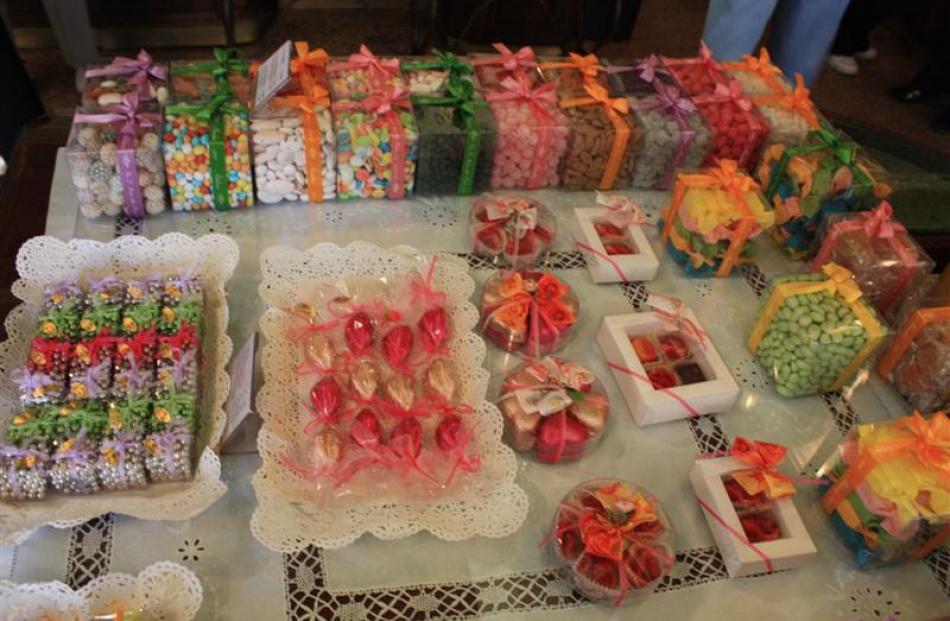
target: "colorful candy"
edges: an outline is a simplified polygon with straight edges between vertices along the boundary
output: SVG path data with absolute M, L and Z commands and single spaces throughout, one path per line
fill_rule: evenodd
M 154 62 L 149 53 L 142 48 L 136 58 L 115 57 L 110 64 L 101 66 L 88 66 L 83 70 L 84 82 L 82 90 L 82 106 L 88 111 L 105 109 L 109 106 L 121 104 L 125 95 L 136 92 L 140 102 L 164 105 L 169 98 L 168 65 Z

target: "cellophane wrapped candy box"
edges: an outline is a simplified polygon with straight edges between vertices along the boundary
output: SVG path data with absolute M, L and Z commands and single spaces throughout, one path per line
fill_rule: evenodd
M 514 52 L 502 43 L 495 43 L 492 45 L 496 53 L 474 54 L 470 56 L 479 87 L 486 92 L 502 90 L 502 82 L 509 77 L 518 80 L 523 77 L 532 85 L 536 84 L 541 78 L 536 56 L 532 48 L 525 46 Z
M 909 234 L 904 226 L 893 217 L 893 211 L 889 203 L 883 201 L 875 208 L 867 212 L 830 214 L 819 229 L 817 241 L 819 250 L 809 266 L 816 272 L 828 261 L 834 262 L 850 270 L 865 296 L 883 317 L 892 321 L 902 300 L 926 279 L 935 266 L 933 261 Z
M 598 283 L 609 282 L 648 281 L 654 278 L 659 267 L 659 263 L 643 228 L 649 224 L 643 212 L 637 204 L 627 197 L 598 192 L 596 199 L 597 206 L 575 208 L 572 231 L 577 246 L 585 256 L 585 262 L 593 280 Z
M 663 68 L 672 76 L 683 92 L 692 97 L 712 94 L 715 90 L 717 85 L 728 82 L 728 77 L 723 67 L 713 56 L 711 50 L 702 42 L 697 56 L 689 58 L 676 58 L 662 57 Z
M 507 374 L 501 386 L 497 404 L 505 419 L 505 440 L 512 448 L 541 462 L 553 464 L 578 460 L 593 450 L 603 436 L 609 410 L 609 403 L 602 385 L 592 372 L 580 364 L 557 357 L 549 356 L 538 360 L 526 362 Z
M 809 132 L 803 144 L 789 147 L 779 144 L 767 146 L 756 172 L 756 177 L 763 189 L 766 199 L 772 203 L 776 216 L 776 226 L 772 230 L 773 236 L 793 257 L 803 258 L 813 251 L 815 235 L 825 216 L 832 213 L 868 210 L 891 193 L 891 188 L 884 180 L 886 173 L 875 163 L 860 152 L 858 146 L 847 136 L 823 122 L 820 128 Z
M 849 271 L 833 263 L 827 263 L 818 274 L 795 275 L 776 278 L 763 297 L 764 301 L 748 339 L 749 347 L 773 382 L 777 393 L 784 397 L 794 397 L 840 389 L 855 376 L 869 358 L 883 342 L 888 330 L 874 309 L 864 297 Z
M 689 276 L 728 276 L 734 267 L 750 260 L 753 250 L 750 240 L 774 224 L 774 216 L 762 197 L 757 185 L 752 178 L 739 170 L 735 160 L 720 160 L 716 166 L 698 173 L 681 173 L 677 176 L 671 200 L 661 215 L 661 239 L 676 262 L 682 265 Z
M 138 96 L 140 103 L 156 106 L 164 105 L 169 100 L 169 68 L 167 63 L 156 63 L 146 50 L 142 49 L 135 58 L 116 56 L 108 65 L 92 65 L 85 67 L 83 72 L 82 107 L 89 111 L 105 109 L 107 107 L 121 104 L 126 95 L 134 93 Z
M 180 61 L 172 62 L 170 68 L 171 91 L 169 103 L 200 103 L 211 99 L 223 86 L 227 86 L 235 99 L 240 105 L 248 106 L 253 99 L 252 82 L 250 75 L 250 62 L 241 58 L 239 51 L 233 48 L 213 48 L 213 56 L 210 60 Z
M 400 69 L 400 64 L 397 58 L 378 58 L 366 45 L 361 45 L 359 51 L 348 56 L 346 60 L 335 60 L 328 65 L 327 70 L 332 101 L 358 101 L 382 91 L 408 91 L 408 86 Z
M 587 598 L 595 602 L 617 606 L 643 599 L 672 568 L 676 558 L 675 534 L 659 501 L 649 492 L 630 483 L 612 479 L 595 479 L 578 485 L 567 494 L 556 508 L 551 532 L 545 540 L 553 557 L 567 572 L 575 588 Z
M 162 119 L 158 112 L 141 110 L 137 94 L 126 95 L 120 104 L 98 113 L 91 113 L 81 108 L 75 113 L 66 148 L 66 156 L 80 211 L 86 217 L 127 215 L 133 219 L 161 213 L 167 206 L 164 166 L 161 147 Z
M 550 249 L 557 235 L 556 218 L 548 207 L 533 199 L 516 196 L 504 196 L 484 195 L 474 201 L 470 212 L 469 227 L 473 242 L 473 251 L 477 254 L 492 258 L 502 266 L 510 266 L 516 269 L 530 269 Z
M 868 424 L 859 424 L 849 431 L 835 453 L 818 471 L 825 483 L 819 488 L 821 507 L 827 515 L 834 530 L 853 556 L 856 565 L 863 569 L 921 559 L 950 539 L 950 492 L 946 478 L 946 464 L 950 458 L 950 419 L 943 411 L 926 418 L 916 412 L 909 416 Z
M 888 345 L 878 364 L 878 371 L 881 377 L 891 382 L 895 388 L 914 409 L 926 414 L 937 410 L 946 411 L 950 406 L 950 298 L 934 297 L 920 300 L 908 311 L 894 338 Z

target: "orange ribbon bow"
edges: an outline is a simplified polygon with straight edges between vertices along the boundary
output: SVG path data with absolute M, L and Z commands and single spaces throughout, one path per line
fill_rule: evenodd
M 775 105 L 796 113 L 803 117 L 811 128 L 817 129 L 820 125 L 813 102 L 810 97 L 810 91 L 804 84 L 804 77 L 796 72 L 796 84 L 790 93 L 778 84 L 778 90 L 775 94 L 753 97 L 755 103 L 761 105 Z
M 321 48 L 310 51 L 307 41 L 298 41 L 294 43 L 298 57 L 291 60 L 290 67 L 290 72 L 298 78 L 302 91 L 306 93 L 311 91 L 316 84 L 315 75 L 325 70 L 329 61 L 329 55 Z
M 543 63 L 539 65 L 541 69 L 570 69 L 578 71 L 584 76 L 590 78 L 594 78 L 599 72 L 606 71 L 605 67 L 601 65 L 599 59 L 593 54 L 582 55 L 570 52 L 567 60 Z
M 610 98 L 606 88 L 595 82 L 589 80 L 583 85 L 588 97 L 566 99 L 560 102 L 561 108 L 589 105 L 601 105 L 614 127 L 615 131 L 610 153 L 606 161 L 599 186 L 601 190 L 612 189 L 630 139 L 631 133 L 630 127 L 621 115 L 627 115 L 629 111 L 629 104 L 626 98 Z
M 789 478 L 774 468 L 783 460 L 787 452 L 785 447 L 775 444 L 764 442 L 752 441 L 740 436 L 735 441 L 729 454 L 755 469 L 738 471 L 732 474 L 733 478 L 750 497 L 761 493 L 772 500 L 791 496 L 795 494 L 795 490 Z
M 740 82 L 736 80 L 731 80 L 726 84 L 721 82 L 717 84 L 714 90 L 714 95 L 727 97 L 743 110 L 748 111 L 752 109 L 753 103 L 748 97 L 744 96 Z

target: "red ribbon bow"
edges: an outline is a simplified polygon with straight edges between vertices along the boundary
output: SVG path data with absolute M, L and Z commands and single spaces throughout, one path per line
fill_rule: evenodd
M 487 101 L 523 100 L 529 105 L 536 116 L 545 120 L 551 117 L 545 102 L 552 104 L 557 101 L 556 92 L 556 82 L 550 82 L 533 88 L 526 76 L 520 75 L 515 78 L 508 76 L 500 84 L 502 91 L 485 94 Z
M 905 227 L 900 223 L 893 220 L 893 207 L 886 201 L 882 201 L 875 209 L 865 212 L 860 212 L 859 215 L 863 222 L 863 227 L 865 232 L 869 238 L 878 238 L 889 239 L 894 237 L 896 233 L 906 231 Z

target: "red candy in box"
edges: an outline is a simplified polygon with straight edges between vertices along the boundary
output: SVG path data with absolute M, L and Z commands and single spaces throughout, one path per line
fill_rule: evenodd
M 537 201 L 520 197 L 486 196 L 475 200 L 470 215 L 470 229 L 473 240 L 473 248 L 476 253 L 499 258 L 503 264 L 521 269 L 532 267 L 540 256 L 550 248 L 557 234 L 556 220 L 548 208 Z
M 712 147 L 704 165 L 709 166 L 721 159 L 735 159 L 743 169 L 749 170 L 757 163 L 759 155 L 769 131 L 767 123 L 752 101 L 743 95 L 740 84 L 734 80 L 724 84 L 719 84 L 711 94 L 697 96 L 692 98 L 712 131 Z
M 682 91 L 691 96 L 703 95 L 712 93 L 718 83 L 728 82 L 728 78 L 722 66 L 714 59 L 710 50 L 705 44 L 701 43 L 698 56 L 693 58 L 683 58 L 679 59 L 663 58 L 663 65 L 675 79 Z

